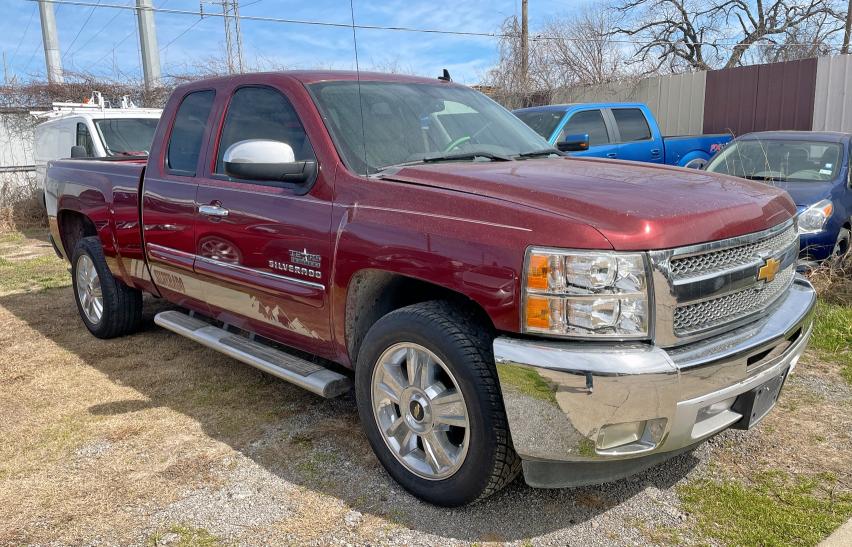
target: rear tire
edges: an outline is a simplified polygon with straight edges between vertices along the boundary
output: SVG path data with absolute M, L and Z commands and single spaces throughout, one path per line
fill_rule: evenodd
M 98 338 L 107 339 L 129 334 L 139 329 L 142 317 L 142 292 L 129 287 L 113 276 L 107 265 L 99 237 L 92 236 L 79 239 L 72 255 L 72 285 L 79 314 L 89 331 Z
M 520 469 L 520 461 L 513 449 L 493 358 L 490 333 L 474 317 L 448 302 L 434 301 L 412 305 L 392 312 L 378 320 L 367 334 L 359 352 L 356 369 L 356 396 L 361 422 L 370 443 L 380 462 L 397 482 L 416 497 L 436 505 L 451 507 L 472 503 L 496 492 L 514 479 Z

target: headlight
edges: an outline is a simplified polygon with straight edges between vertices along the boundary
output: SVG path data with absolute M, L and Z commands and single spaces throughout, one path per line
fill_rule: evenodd
M 822 200 L 804 210 L 798 217 L 798 225 L 800 233 L 813 233 L 821 231 L 830 217 L 833 211 L 833 205 L 831 201 L 827 200 Z
M 648 336 L 649 315 L 648 280 L 644 254 L 586 251 L 566 251 L 553 249 L 531 248 L 527 254 L 524 271 L 524 307 L 522 320 L 524 332 L 587 338 L 642 338 Z

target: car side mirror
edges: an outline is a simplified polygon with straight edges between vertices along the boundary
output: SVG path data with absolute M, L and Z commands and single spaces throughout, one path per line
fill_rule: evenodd
M 70 158 L 83 158 L 90 157 L 85 147 L 80 145 L 76 145 L 71 147 L 71 153 Z
M 558 142 L 556 146 L 561 151 L 567 152 L 578 151 L 585 151 L 589 149 L 589 134 L 575 134 L 573 135 L 566 135 L 565 140 Z
M 237 142 L 227 148 L 224 154 L 223 159 L 225 174 L 238 179 L 268 181 L 277 181 L 295 183 L 303 183 L 309 181 L 317 174 L 317 161 L 296 161 L 294 151 L 290 145 L 279 141 L 260 139 L 252 139 Z

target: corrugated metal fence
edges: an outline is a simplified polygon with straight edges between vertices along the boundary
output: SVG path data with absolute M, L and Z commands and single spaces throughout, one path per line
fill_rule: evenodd
M 728 132 L 736 134 L 764 130 L 831 130 L 852 132 L 852 55 L 846 55 L 734 68 L 712 71 L 653 77 L 635 81 L 599 86 L 563 89 L 556 93 L 556 102 L 582 102 L 615 101 L 644 102 L 653 110 L 665 135 Z

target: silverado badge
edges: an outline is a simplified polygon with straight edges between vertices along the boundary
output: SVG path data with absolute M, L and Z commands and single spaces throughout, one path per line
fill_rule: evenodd
M 768 283 L 773 281 L 780 267 L 780 261 L 774 258 L 768 258 L 765 262 L 763 266 L 759 268 L 757 279 L 762 280 Z

